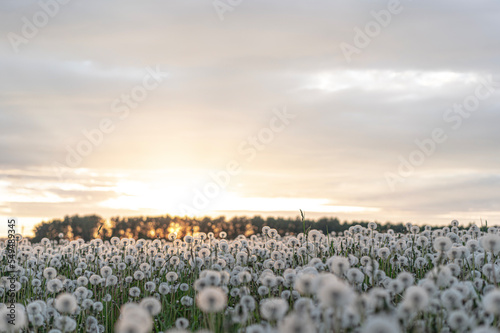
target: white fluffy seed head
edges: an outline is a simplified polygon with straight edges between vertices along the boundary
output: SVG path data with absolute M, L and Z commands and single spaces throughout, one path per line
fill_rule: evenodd
M 151 316 L 155 316 L 159 314 L 161 311 L 161 304 L 156 298 L 152 297 L 147 297 L 143 299 L 142 299 L 139 305 L 147 311 Z
M 433 245 L 435 250 L 439 253 L 443 253 L 449 250 L 452 246 L 452 241 L 447 237 L 438 237 L 434 240 Z
M 10 307 L 12 305 L 15 312 L 15 319 L 12 325 L 12 319 L 10 316 L 12 312 L 4 303 L 0 307 L 0 331 L 4 332 L 17 332 L 26 326 L 27 322 L 27 318 L 24 307 L 20 304 L 17 303 L 9 304 Z
M 55 301 L 55 308 L 61 313 L 73 314 L 77 309 L 77 301 L 74 295 L 68 293 L 65 293 L 58 295 Z
M 429 297 L 426 290 L 422 287 L 418 286 L 410 286 L 405 292 L 404 298 L 404 302 L 408 304 L 412 308 L 416 309 L 417 311 L 421 311 L 425 309 L 429 302 Z
M 118 320 L 115 326 L 115 333 L 146 333 L 148 332 L 141 323 L 132 321 L 130 320 Z
M 322 285 L 318 287 L 317 297 L 323 307 L 329 307 L 338 309 L 344 307 L 348 305 L 352 299 L 353 294 L 351 290 L 348 285 L 339 280 L 332 279 L 328 281 L 325 281 Z
M 338 276 L 342 276 L 347 272 L 350 267 L 350 263 L 348 259 L 348 258 L 337 256 L 330 258 L 328 262 L 330 271 L 337 275 Z
M 287 316 L 284 320 L 280 322 L 279 327 L 279 332 L 307 333 L 315 331 L 315 327 L 309 320 L 308 316 L 302 316 L 298 314 L 292 314 Z
M 448 317 L 447 320 L 448 325 L 454 330 L 458 330 L 462 331 L 462 332 L 466 330 L 470 324 L 470 319 L 466 313 L 462 310 L 457 310 L 451 312 Z
M 484 309 L 490 313 L 497 315 L 500 315 L 500 289 L 495 289 L 486 294 L 483 299 L 483 303 Z
M 200 291 L 196 298 L 196 302 L 201 311 L 208 313 L 213 313 L 222 311 L 226 307 L 227 301 L 227 296 L 221 288 L 215 287 L 207 287 Z
M 314 289 L 314 282 L 315 276 L 311 274 L 301 274 L 299 275 L 298 275 L 295 281 L 294 288 L 302 295 L 309 295 L 313 293 Z
M 145 309 L 138 305 L 134 303 L 128 303 L 123 305 L 121 309 L 121 316 L 119 322 L 121 330 L 120 332 L 135 332 L 139 333 L 151 331 L 153 324 L 152 318 L 149 313 Z M 126 330 L 127 327 L 135 329 L 130 331 Z
M 54 279 L 56 277 L 57 273 L 56 269 L 52 267 L 46 267 L 43 273 L 44 277 L 48 280 Z
M 362 328 L 361 333 L 400 333 L 401 331 L 399 325 L 392 317 L 384 316 L 374 316 L 368 318 L 365 322 Z
M 284 300 L 280 298 L 268 298 L 263 300 L 260 306 L 260 312 L 262 317 L 267 320 L 272 321 L 277 321 L 283 318 L 286 313 L 288 309 L 288 303 Z
M 500 235 L 496 234 L 486 234 L 488 235 L 482 237 L 480 240 L 481 244 L 485 251 L 493 253 L 495 256 L 500 250 Z

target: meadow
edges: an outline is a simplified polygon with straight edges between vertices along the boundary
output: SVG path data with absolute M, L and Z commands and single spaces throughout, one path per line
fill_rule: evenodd
M 454 219 L 449 226 L 438 229 L 408 225 L 405 232 L 378 232 L 376 223 L 352 226 L 347 231 L 326 233 L 313 229 L 305 229 L 301 234 L 282 236 L 275 230 L 265 225 L 259 234 L 227 240 L 225 232 L 187 235 L 180 239 L 172 232 L 164 239 L 138 239 L 114 237 L 105 241 L 97 238 L 90 241 L 46 238 L 34 244 L 18 235 L 15 243 L 0 242 L 1 283 L 0 290 L 0 331 L 45 333 L 92 332 L 146 333 L 151 332 L 244 332 L 253 333 L 276 332 L 359 332 L 366 333 L 419 332 L 471 332 L 480 333 L 499 332 L 500 318 L 500 270 L 498 265 L 500 248 L 500 228 L 492 227 L 482 230 L 475 225 L 459 229 L 459 222 Z

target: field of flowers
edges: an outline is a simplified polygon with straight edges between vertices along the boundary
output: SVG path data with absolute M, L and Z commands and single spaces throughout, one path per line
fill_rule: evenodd
M 365 332 L 369 333 L 416 332 L 498 332 L 500 312 L 500 269 L 498 256 L 500 249 L 500 229 L 493 226 L 482 232 L 476 225 L 466 229 L 458 229 L 458 221 L 454 220 L 449 227 L 433 230 L 407 224 L 407 233 L 378 233 L 376 223 L 370 223 L 367 228 L 354 226 L 342 234 L 323 234 L 315 229 L 293 236 L 280 236 L 275 229 L 264 227 L 261 234 L 229 240 L 223 231 L 217 236 L 203 233 L 178 239 L 174 232 L 166 239 L 140 240 L 112 238 L 109 242 L 96 239 L 86 243 L 81 240 L 43 240 L 37 245 L 19 237 L 15 250 L 15 264 L 7 242 L 1 244 L 0 332 L 112 332 L 129 333 L 198 331 L 203 332 Z

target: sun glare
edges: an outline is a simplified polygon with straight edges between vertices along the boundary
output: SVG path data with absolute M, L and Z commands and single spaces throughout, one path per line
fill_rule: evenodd
M 102 206 L 117 209 L 126 209 L 138 211 L 146 211 L 150 213 L 162 213 L 168 212 L 172 214 L 178 214 L 177 204 L 179 195 L 183 190 L 180 186 L 165 185 L 169 181 L 162 181 L 153 184 L 137 181 L 120 181 L 113 189 L 116 194 L 116 196 L 101 203 Z

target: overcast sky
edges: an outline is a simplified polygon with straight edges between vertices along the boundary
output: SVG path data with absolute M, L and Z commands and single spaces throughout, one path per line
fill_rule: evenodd
M 337 216 L 343 220 L 364 219 L 384 221 L 444 224 L 455 218 L 465 224 L 487 220 L 492 224 L 500 223 L 500 2 L 496 1 L 210 1 L 164 1 L 2 0 L 0 6 L 0 218 L 18 217 L 26 233 L 41 219 L 61 218 L 67 214 L 98 214 L 106 217 L 148 214 L 250 214 L 293 216 L 302 208 L 308 217 Z M 6 234 L 6 222 L 0 226 L 0 236 Z

